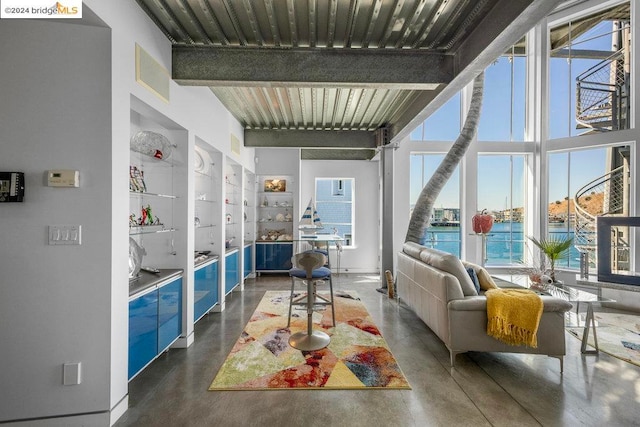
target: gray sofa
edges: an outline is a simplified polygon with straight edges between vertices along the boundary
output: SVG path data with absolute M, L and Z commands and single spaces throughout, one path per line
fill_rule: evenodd
M 565 346 L 564 313 L 571 309 L 572 305 L 566 301 L 546 295 L 542 296 L 544 308 L 537 335 L 537 348 L 525 346 L 511 346 L 503 343 L 486 334 L 487 318 L 484 291 L 477 292 L 473 282 L 462 261 L 448 253 L 428 248 L 412 242 L 407 242 L 397 257 L 397 289 L 399 298 L 410 307 L 443 342 L 449 350 L 451 366 L 455 365 L 455 358 L 457 354 L 470 351 L 523 353 L 548 355 L 559 359 L 562 372 Z M 482 267 L 467 263 L 467 267 L 473 268 L 478 276 L 487 281 L 488 273 Z M 507 282 L 499 282 L 502 288 Z M 519 287 L 510 283 L 508 287 Z

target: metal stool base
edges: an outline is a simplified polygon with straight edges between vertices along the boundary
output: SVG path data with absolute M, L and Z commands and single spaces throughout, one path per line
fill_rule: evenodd
M 289 341 L 289 345 L 292 347 L 302 351 L 312 351 L 321 349 L 327 347 L 330 342 L 330 336 L 324 332 L 320 331 L 313 331 L 310 336 L 307 332 L 298 332 L 290 336 Z

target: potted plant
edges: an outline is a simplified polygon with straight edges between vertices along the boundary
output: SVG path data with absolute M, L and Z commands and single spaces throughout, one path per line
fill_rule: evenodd
M 573 238 L 564 237 L 553 237 L 537 239 L 530 236 L 529 238 L 540 250 L 550 262 L 549 275 L 554 283 L 556 282 L 555 271 L 555 265 L 558 260 L 568 255 L 570 249 L 573 243 Z

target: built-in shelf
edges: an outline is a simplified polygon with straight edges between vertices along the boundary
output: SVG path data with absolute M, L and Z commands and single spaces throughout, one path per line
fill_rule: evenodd
M 177 230 L 173 228 L 166 228 L 162 225 L 152 225 L 150 226 L 130 226 L 129 233 L 131 235 L 153 234 L 171 232 Z
M 130 195 L 133 196 L 147 197 L 148 196 L 161 198 L 176 199 L 178 198 L 178 196 L 163 194 L 147 192 L 130 191 Z

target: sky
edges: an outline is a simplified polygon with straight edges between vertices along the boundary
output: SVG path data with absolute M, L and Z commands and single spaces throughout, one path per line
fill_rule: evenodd
M 513 62 L 503 56 L 485 71 L 485 89 L 477 143 L 481 144 L 485 141 L 512 141 L 516 143 L 524 140 L 525 104 L 525 61 L 523 57 L 516 57 Z M 478 209 L 500 210 L 523 206 L 524 184 L 524 156 L 499 155 L 495 156 L 480 156 L 478 166 Z M 550 139 L 578 135 L 584 131 L 575 128 L 575 77 L 600 61 L 574 59 L 570 61 L 564 58 L 553 58 L 550 65 L 550 115 L 549 129 Z M 579 188 L 605 173 L 606 148 L 598 148 L 589 150 L 550 154 L 548 162 L 550 176 L 549 201 L 562 200 L 568 196 L 572 197 Z M 425 121 L 424 130 L 420 127 L 412 133 L 412 139 L 423 139 L 437 141 L 452 141 L 457 138 L 460 127 L 460 96 L 456 95 Z M 411 172 L 411 203 L 415 202 L 422 187 L 445 156 L 441 155 L 412 157 Z M 611 50 L 611 23 L 604 22 L 575 39 L 571 48 Z M 459 207 L 459 179 L 457 170 L 440 194 L 435 207 Z M 427 175 L 421 184 L 423 166 Z M 512 171 L 514 179 L 510 179 Z

